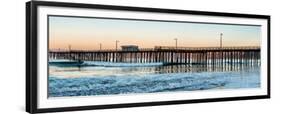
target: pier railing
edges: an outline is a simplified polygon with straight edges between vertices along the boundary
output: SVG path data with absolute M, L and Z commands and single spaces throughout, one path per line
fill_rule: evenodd
M 162 50 L 169 51 L 191 51 L 189 50 L 196 51 L 210 51 L 227 50 L 260 50 L 260 47 L 258 46 L 249 46 L 229 47 L 181 47 L 165 46 L 156 46 L 153 48 L 141 48 L 134 51 L 164 51 Z M 95 50 L 78 50 L 72 49 L 74 50 L 49 50 L 49 52 L 119 52 L 123 51 L 123 52 L 128 50 L 116 49 L 111 49 Z
M 153 49 L 158 50 L 199 50 L 197 51 L 202 50 L 207 50 L 205 51 L 212 50 L 258 50 L 261 48 L 258 46 L 245 46 L 233 47 L 235 46 L 231 47 L 181 47 L 165 46 L 155 46 L 155 48 Z

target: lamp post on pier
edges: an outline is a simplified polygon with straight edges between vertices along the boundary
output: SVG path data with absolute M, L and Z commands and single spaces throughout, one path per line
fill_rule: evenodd
M 177 43 L 178 39 L 177 38 L 173 39 L 175 40 L 175 45 L 177 50 Z
M 220 33 L 220 48 L 222 48 L 222 39 L 223 33 Z
M 118 49 L 118 45 L 119 41 L 117 39 L 116 41 L 116 52 Z
M 220 51 L 221 49 L 220 56 L 220 62 L 223 67 L 223 60 L 224 62 L 223 57 L 222 44 L 222 39 L 223 33 L 220 33 Z
M 71 45 L 68 45 L 69 53 L 71 50 Z

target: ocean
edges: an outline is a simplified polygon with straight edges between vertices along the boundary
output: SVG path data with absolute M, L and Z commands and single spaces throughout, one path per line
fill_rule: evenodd
M 186 91 L 204 91 L 218 89 L 216 90 L 249 88 L 260 88 L 260 64 L 228 64 L 226 63 L 222 65 L 190 65 L 186 64 L 180 65 L 166 65 L 159 63 L 141 64 L 119 63 L 95 62 L 88 62 L 89 64 L 74 65 L 64 64 L 68 62 L 64 62 L 60 64 L 49 64 L 48 97 L 60 97 L 83 96 L 108 95 L 147 93 L 163 92 Z

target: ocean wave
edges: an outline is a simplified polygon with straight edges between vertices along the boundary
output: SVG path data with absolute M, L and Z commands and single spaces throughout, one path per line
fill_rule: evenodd
M 223 78 L 216 78 L 208 76 L 204 76 L 197 74 L 188 75 L 186 74 L 184 75 L 180 73 L 172 76 L 167 74 L 160 74 L 148 76 L 115 76 L 89 77 L 73 78 L 69 78 L 49 77 L 49 97 L 74 96 L 80 96 L 101 95 L 116 94 L 139 93 L 152 93 L 156 92 L 175 91 L 184 91 L 203 90 L 221 87 L 225 85 L 228 81 Z
M 162 62 L 146 63 L 133 63 L 117 62 L 111 62 L 95 61 L 75 61 L 67 60 L 61 59 L 63 60 L 49 60 L 49 64 L 51 65 L 58 66 L 66 67 L 67 66 L 96 66 L 113 67 L 143 67 L 156 66 L 160 66 L 164 64 Z
M 131 63 L 115 62 L 109 62 L 93 61 L 84 61 L 82 65 L 87 66 L 91 65 L 100 66 L 115 67 L 140 67 L 155 66 L 160 66 L 164 64 L 162 62 L 148 63 Z

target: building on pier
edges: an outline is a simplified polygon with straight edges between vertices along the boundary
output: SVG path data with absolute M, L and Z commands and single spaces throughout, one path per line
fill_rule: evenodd
M 121 45 L 122 51 L 139 51 L 139 49 L 137 45 L 123 45 L 122 47 Z

